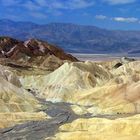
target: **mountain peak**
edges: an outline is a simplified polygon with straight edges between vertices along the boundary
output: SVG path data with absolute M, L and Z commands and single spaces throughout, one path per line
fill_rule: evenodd
M 4 36 L 8 36 L 21 40 L 26 40 L 30 38 L 36 38 L 40 40 L 48 41 L 48 43 L 55 44 L 59 46 L 67 52 L 74 53 L 102 53 L 100 54 L 107 53 L 116 53 L 131 52 L 135 52 L 136 50 L 140 50 L 140 33 L 138 30 L 137 32 L 133 31 L 116 31 L 103 29 L 93 26 L 78 25 L 70 23 L 51 23 L 43 25 L 40 25 L 29 22 L 13 22 L 9 20 L 5 19 L 4 20 L 0 20 L 0 35 Z

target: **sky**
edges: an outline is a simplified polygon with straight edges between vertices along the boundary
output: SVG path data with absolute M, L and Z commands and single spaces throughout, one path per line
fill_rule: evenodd
M 8 19 L 16 21 L 29 21 L 34 22 L 40 24 L 46 24 L 52 22 L 62 22 L 79 24 L 84 25 L 92 25 L 97 26 L 103 28 L 111 29 L 130 30 L 140 30 L 140 0 L 0 0 L 0 19 Z

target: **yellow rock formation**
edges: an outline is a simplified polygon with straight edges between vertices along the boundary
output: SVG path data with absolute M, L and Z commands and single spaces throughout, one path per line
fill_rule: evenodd
M 54 140 L 139 140 L 140 138 L 140 115 L 138 115 L 134 116 L 125 118 L 121 118 L 112 120 L 103 118 L 98 118 L 84 119 L 80 119 L 76 120 L 71 123 L 66 124 L 60 127 L 59 130 L 60 132 L 55 135 Z
M 26 88 L 31 87 L 35 89 L 40 92 L 40 95 L 48 100 L 55 101 L 65 101 L 74 100 L 72 99 L 75 93 L 76 95 L 78 91 L 90 89 L 96 86 L 104 83 L 107 78 L 108 80 L 111 76 L 111 74 L 103 69 L 102 67 L 90 62 L 84 62 L 86 63 L 78 62 L 76 63 L 66 63 L 56 70 L 48 75 L 44 76 L 40 75 L 36 76 L 33 75 L 29 77 L 22 77 L 20 78 L 21 82 Z
M 18 78 L 8 67 L 0 66 L 0 127 L 7 127 L 12 125 L 21 121 L 28 120 L 34 120 L 38 119 L 45 118 L 45 114 L 39 113 L 35 113 L 36 110 L 41 107 L 38 102 L 33 95 L 28 92 L 24 89 L 23 89 L 19 80 L 18 79 Z
M 0 113 L 0 128 L 5 128 L 10 126 L 14 126 L 16 124 L 25 123 L 23 122 L 31 121 L 44 120 L 49 118 L 50 117 L 45 114 L 46 113 L 40 112 L 37 113 L 33 112 L 34 113 L 30 112 L 32 113 L 28 112 L 13 112 L 15 113 L 9 112 L 11 113 Z
M 80 118 L 69 123 L 60 126 L 58 133 L 56 133 L 55 137 L 49 139 L 60 140 L 139 140 L 140 138 L 140 93 L 140 61 L 126 63 L 121 66 L 115 69 L 114 66 L 118 61 L 102 63 L 86 62 L 78 62 L 68 63 L 68 62 L 64 64 L 53 72 L 49 73 L 46 72 L 42 73 L 40 72 L 36 73 L 29 71 L 22 73 L 17 77 L 9 69 L 5 68 L 0 72 L 0 102 L 1 108 L 0 112 L 1 120 L 9 115 L 9 118 L 4 122 L 0 121 L 1 125 L 0 127 L 4 127 L 9 125 L 13 125 L 16 123 L 21 123 L 25 121 L 34 120 L 38 120 L 43 119 L 47 117 L 44 113 L 37 113 L 33 112 L 40 106 L 39 105 L 34 96 L 27 92 L 25 89 L 31 89 L 37 96 L 53 102 L 64 102 L 71 103 L 70 106 L 72 111 Z M 14 120 L 13 122 L 10 120 Z
M 83 106 L 92 106 L 86 110 L 90 113 L 97 114 L 102 114 L 133 113 L 140 113 L 140 97 L 139 99 L 140 91 L 140 80 L 139 82 L 140 74 L 139 70 L 140 68 L 140 63 L 139 61 L 127 63 L 123 65 L 116 69 L 112 66 L 117 62 L 109 62 L 105 64 L 90 62 L 86 62 L 82 62 L 66 63 L 57 69 L 53 72 L 47 75 L 34 75 L 21 77 L 20 79 L 25 88 L 32 88 L 39 94 L 37 95 L 41 97 L 54 102 L 64 101 L 65 102 L 69 102 L 74 104 L 78 104 Z

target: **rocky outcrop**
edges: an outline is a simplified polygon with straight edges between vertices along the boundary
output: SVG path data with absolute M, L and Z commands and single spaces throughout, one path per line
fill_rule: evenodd
M 45 115 L 45 114 L 36 112 L 41 106 L 34 96 L 30 93 L 25 90 L 22 86 L 17 76 L 7 67 L 1 66 L 0 64 L 0 128 L 5 127 L 6 127 L 19 123 L 29 120 L 36 120 L 47 117 Z
M 139 140 L 140 133 L 139 129 L 140 123 L 140 70 L 140 61 L 133 61 L 129 60 L 121 62 L 121 60 L 117 60 L 108 62 L 77 62 L 65 61 L 59 53 L 61 50 L 50 47 L 46 43 L 36 40 L 31 40 L 20 44 L 23 46 L 17 45 L 19 49 L 16 48 L 11 49 L 7 54 L 9 58 L 4 58 L 4 61 L 8 62 L 8 67 L 4 66 L 0 66 L 0 128 L 5 128 L 0 130 L 0 138 L 4 140 L 11 139 L 32 139 L 36 140 L 40 139 L 65 140 L 89 140 L 93 139 L 102 140 L 110 139 L 119 140 L 131 140 L 129 139 Z M 47 67 L 54 70 L 47 71 L 45 68 Z M 22 47 L 26 49 L 20 50 Z M 15 49 L 19 51 L 11 51 Z M 9 128 L 6 127 L 12 126 Z
M 75 104 L 81 105 L 81 111 L 84 106 L 91 106 L 87 110 L 88 113 L 98 114 L 102 114 L 133 113 L 140 113 L 140 104 L 139 91 L 140 85 L 139 81 L 140 77 L 139 68 L 140 70 L 140 65 L 139 61 L 135 61 L 124 64 L 116 69 L 114 69 L 112 63 L 112 69 L 106 69 L 103 65 L 92 62 L 82 62 L 66 63 L 64 64 L 53 72 L 47 75 L 39 75 L 21 76 L 20 79 L 23 86 L 28 89 L 31 88 L 36 92 L 38 97 L 44 98 L 49 101 L 56 102 L 67 102 Z
M 96 118 L 98 117 L 87 119 L 80 119 L 76 120 L 71 123 L 66 124 L 60 127 L 59 130 L 58 135 L 57 133 L 53 139 L 54 140 L 112 140 L 110 139 L 117 140 L 129 140 L 133 139 L 134 140 L 138 140 L 140 137 L 140 129 L 139 131 L 140 124 L 140 120 L 139 122 L 140 115 L 136 115 L 136 116 L 127 117 L 125 118 L 121 118 L 114 120 L 109 119 L 105 118 Z M 47 138 L 45 139 L 47 140 Z
M 84 62 L 86 63 L 80 62 L 76 62 L 78 63 L 66 63 L 64 64 L 53 72 L 48 75 L 44 76 L 40 75 L 40 79 L 39 77 L 34 75 L 21 77 L 20 79 L 25 88 L 32 88 L 39 92 L 40 94 L 38 95 L 47 99 L 45 100 L 56 101 L 64 101 L 73 102 L 74 99 L 75 101 L 75 95 L 79 96 L 77 94 L 86 90 L 91 89 L 104 83 L 106 80 L 111 78 L 111 73 L 103 69 L 102 66 L 100 66 L 91 62 Z
M 61 49 L 56 46 L 40 40 L 35 39 L 31 39 L 27 41 L 23 42 L 22 41 L 18 41 L 14 39 L 7 37 L 1 37 L 0 40 L 0 57 L 2 58 L 9 59 L 14 63 L 21 65 L 36 66 L 41 66 L 41 68 L 43 67 L 46 60 L 46 59 L 49 61 L 50 57 L 55 58 L 55 61 L 53 61 L 55 64 L 56 62 L 56 66 L 55 70 L 57 68 L 64 63 L 65 59 L 67 61 L 78 61 L 76 58 L 69 54 L 67 54 Z M 2 61 L 1 62 L 3 65 Z M 50 62 L 51 63 L 52 61 L 51 61 Z M 60 62 L 61 60 L 61 64 Z M 49 66 L 51 66 L 50 64 Z

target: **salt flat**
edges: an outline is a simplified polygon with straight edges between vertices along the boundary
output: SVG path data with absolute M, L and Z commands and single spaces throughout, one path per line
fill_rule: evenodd
M 134 58 L 139 60 L 140 58 L 140 54 L 124 54 L 126 53 L 122 54 L 89 54 L 75 53 L 71 53 L 71 54 L 80 60 L 83 61 L 89 60 L 90 61 L 107 61 L 119 59 L 122 57 L 126 57 L 125 56 L 130 58 Z

